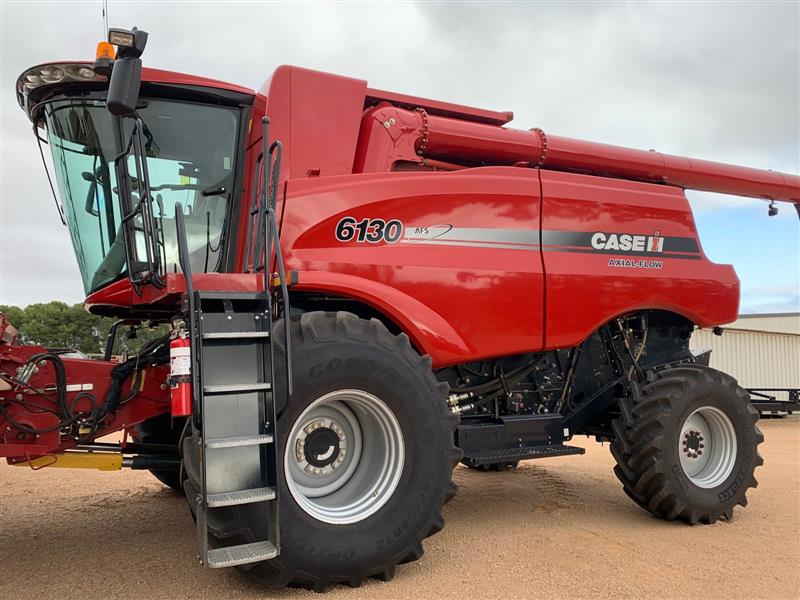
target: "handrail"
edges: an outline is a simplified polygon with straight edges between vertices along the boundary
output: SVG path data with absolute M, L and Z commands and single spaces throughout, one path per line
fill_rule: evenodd
M 190 354 L 192 358 L 191 373 L 192 383 L 191 388 L 192 418 L 196 425 L 200 425 L 198 405 L 199 373 L 195 359 L 198 355 L 195 317 L 196 311 L 196 302 L 193 284 L 193 277 L 187 239 L 185 219 L 181 202 L 175 202 L 175 219 L 178 250 L 178 258 L 185 281 L 187 301 L 187 317 L 186 322 L 190 344 Z
M 291 338 L 290 335 L 290 309 L 288 289 L 286 282 L 285 271 L 279 238 L 272 238 L 272 231 L 277 231 L 277 226 L 274 209 L 270 206 L 267 210 L 269 235 L 267 249 L 274 240 L 276 255 L 276 259 L 280 282 L 281 294 L 284 307 L 284 328 L 286 359 L 286 369 L 287 389 L 288 395 L 290 398 L 293 392 L 292 383 Z M 265 279 L 269 281 L 268 269 L 265 269 Z M 267 287 L 267 293 L 269 293 L 269 288 Z
M 175 211 L 176 233 L 178 249 L 178 257 L 182 272 L 186 281 L 186 290 L 190 297 L 190 303 L 193 291 L 193 287 L 191 265 L 188 247 L 185 220 L 182 203 L 178 201 L 175 204 Z
M 264 235 L 264 285 L 268 300 L 268 311 L 272 309 L 271 298 L 271 270 L 269 266 L 272 248 L 274 245 L 284 312 L 283 318 L 286 359 L 285 364 L 287 391 L 287 403 L 293 393 L 292 378 L 290 322 L 290 303 L 276 218 L 274 209 L 276 202 L 283 147 L 279 140 L 269 144 L 269 118 L 265 116 L 262 120 L 262 152 L 265 157 L 264 164 L 260 206 L 261 222 Z
M 254 224 L 254 217 L 259 213 L 259 207 L 257 206 L 258 196 L 258 186 L 262 168 L 263 153 L 259 155 L 256 159 L 251 182 L 250 199 L 249 203 L 250 207 L 247 225 L 247 236 L 245 244 L 245 252 L 243 266 L 245 271 L 250 272 L 255 271 L 255 261 L 257 260 L 254 254 L 252 269 L 250 264 L 251 256 L 251 252 L 254 242 L 253 238 Z

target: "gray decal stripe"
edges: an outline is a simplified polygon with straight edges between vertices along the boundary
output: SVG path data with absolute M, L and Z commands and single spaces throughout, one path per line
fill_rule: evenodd
M 591 237 L 593 233 L 576 232 L 556 230 L 544 230 L 542 233 L 542 244 L 549 246 L 566 246 L 585 247 L 591 245 Z
M 663 252 L 636 251 L 629 252 L 612 249 L 595 249 L 590 242 L 595 232 L 581 232 L 558 230 L 546 230 L 542 232 L 540 248 L 539 231 L 531 229 L 481 228 L 453 227 L 450 223 L 431 226 L 405 226 L 402 243 L 462 247 L 489 248 L 535 251 L 589 253 L 593 254 L 698 260 L 702 258 L 695 238 L 688 237 L 664 236 Z M 651 237 L 653 233 L 647 234 L 626 234 Z
M 437 240 L 442 241 L 475 242 L 520 245 L 535 245 L 539 243 L 539 235 L 537 230 L 531 229 L 476 228 L 454 227 L 446 224 L 433 226 L 406 226 L 404 230 L 404 240 L 416 242 L 427 242 Z
M 530 251 L 540 251 L 540 245 L 520 245 L 489 242 L 478 242 L 458 240 L 414 240 L 406 239 L 401 241 L 411 244 L 466 247 L 503 249 L 523 250 Z
M 664 251 L 695 253 L 699 253 L 700 251 L 696 238 L 680 237 L 674 237 L 666 236 L 664 244 Z

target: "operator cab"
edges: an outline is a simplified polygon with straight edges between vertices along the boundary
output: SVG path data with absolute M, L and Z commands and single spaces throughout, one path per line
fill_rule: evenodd
M 174 218 L 176 201 L 181 201 L 186 217 L 187 235 L 193 270 L 204 272 L 219 270 L 231 191 L 234 186 L 239 113 L 236 109 L 144 97 L 136 109 L 142 120 L 157 236 L 161 244 L 162 272 L 170 272 L 178 268 Z M 44 121 L 55 168 L 55 175 L 86 291 L 90 293 L 118 278 L 125 270 L 125 252 L 121 208 L 115 163 L 116 151 L 112 117 L 103 100 L 77 99 L 57 99 L 44 106 Z M 135 172 L 134 156 L 127 155 L 129 172 Z M 134 203 L 139 200 L 140 192 L 132 181 Z M 133 223 L 138 233 L 143 230 L 140 217 L 138 223 Z
M 131 116 L 114 115 L 108 108 L 109 82 L 103 70 L 86 63 L 55 63 L 33 67 L 22 74 L 17 83 L 18 100 L 30 117 L 41 144 L 38 129 L 45 129 L 54 167 L 54 175 L 87 295 L 128 276 L 134 284 L 150 281 L 157 283 L 162 275 L 180 271 L 175 221 L 176 202 L 182 205 L 192 272 L 229 272 L 235 250 L 236 199 L 242 190 L 243 160 L 247 124 L 254 94 L 218 82 L 155 70 L 143 69 L 140 94 L 136 94 Z M 119 50 L 116 61 L 125 60 Z

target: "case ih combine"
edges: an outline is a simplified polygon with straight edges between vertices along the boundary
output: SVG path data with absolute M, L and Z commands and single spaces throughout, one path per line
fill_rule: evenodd
M 564 443 L 578 433 L 609 441 L 623 489 L 642 508 L 663 519 L 712 523 L 744 504 L 760 460 L 755 412 L 734 379 L 699 362 L 687 348 L 692 329 L 728 323 L 738 315 L 739 284 L 732 266 L 711 263 L 703 253 L 684 189 L 705 190 L 800 204 L 800 177 L 594 143 L 506 127 L 513 115 L 371 89 L 364 81 L 292 67 L 279 67 L 259 92 L 204 78 L 140 67 L 146 32 L 111 30 L 94 63 L 54 63 L 32 67 L 18 78 L 18 99 L 37 132 L 46 131 L 67 223 L 85 285 L 87 310 L 129 323 L 168 324 L 170 332 L 124 362 L 67 358 L 42 347 L 14 344 L 14 329 L 0 319 L 0 455 L 19 466 L 146 467 L 169 486 L 184 491 L 197 525 L 199 560 L 210 568 L 240 565 L 265 583 L 323 589 L 338 582 L 356 586 L 369 576 L 390 579 L 398 564 L 420 558 L 423 539 L 443 528 L 442 507 L 457 492 L 450 473 L 459 461 L 474 469 L 504 468 L 529 459 L 583 452 Z M 95 441 L 116 430 L 127 433 L 119 446 Z

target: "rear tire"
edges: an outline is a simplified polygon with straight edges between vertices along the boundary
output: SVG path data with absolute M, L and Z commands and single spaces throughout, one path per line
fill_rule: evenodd
M 260 582 L 275 587 L 294 585 L 321 591 L 338 582 L 357 587 L 368 577 L 391 580 L 397 564 L 417 560 L 423 553 L 421 540 L 443 529 L 442 507 L 457 491 L 451 472 L 462 456 L 453 443 L 458 420 L 446 408 L 447 385 L 437 381 L 431 372 L 431 359 L 415 353 L 405 335 L 392 335 L 378 320 L 362 320 L 349 313 L 305 313 L 291 324 L 294 388 L 290 404 L 282 409 L 278 418 L 278 456 L 284 471 L 279 490 L 280 555 L 272 560 L 241 567 Z M 328 477 L 347 470 L 351 454 L 356 454 L 351 430 L 361 430 L 362 460 L 370 465 L 342 485 L 359 493 L 357 483 L 375 475 L 378 444 L 368 453 L 369 438 L 386 423 L 387 443 L 403 456 L 401 461 L 385 459 L 386 479 L 393 479 L 393 485 L 374 484 L 387 496 L 371 504 L 367 493 L 363 511 L 338 514 L 328 509 L 337 502 L 336 490 L 327 495 Z M 264 538 L 267 525 L 262 507 L 243 505 L 209 515 L 209 538 L 226 546 Z M 188 492 L 198 487 L 194 437 L 188 437 L 184 443 Z M 319 486 L 291 462 L 309 446 L 319 446 L 310 463 L 298 462 L 322 480 Z M 281 327 L 275 326 L 276 373 L 282 373 L 284 345 Z M 375 406 L 375 420 L 367 420 L 368 406 Z M 281 377 L 277 375 L 276 388 L 281 388 Z M 341 448 L 332 432 L 342 438 Z M 330 413 L 315 413 L 326 406 Z M 334 470 L 324 461 L 334 461 Z
M 688 364 L 658 372 L 652 382 L 640 387 L 633 383 L 631 396 L 620 402 L 620 418 L 612 423 L 616 436 L 610 449 L 617 463 L 615 473 L 628 496 L 653 515 L 669 520 L 679 519 L 691 524 L 716 522 L 720 518 L 731 519 L 735 505 L 747 506 L 746 490 L 757 485 L 753 470 L 764 463 L 756 448 L 764 439 L 756 424 L 759 414 L 749 403 L 749 395 L 728 375 L 704 366 Z

